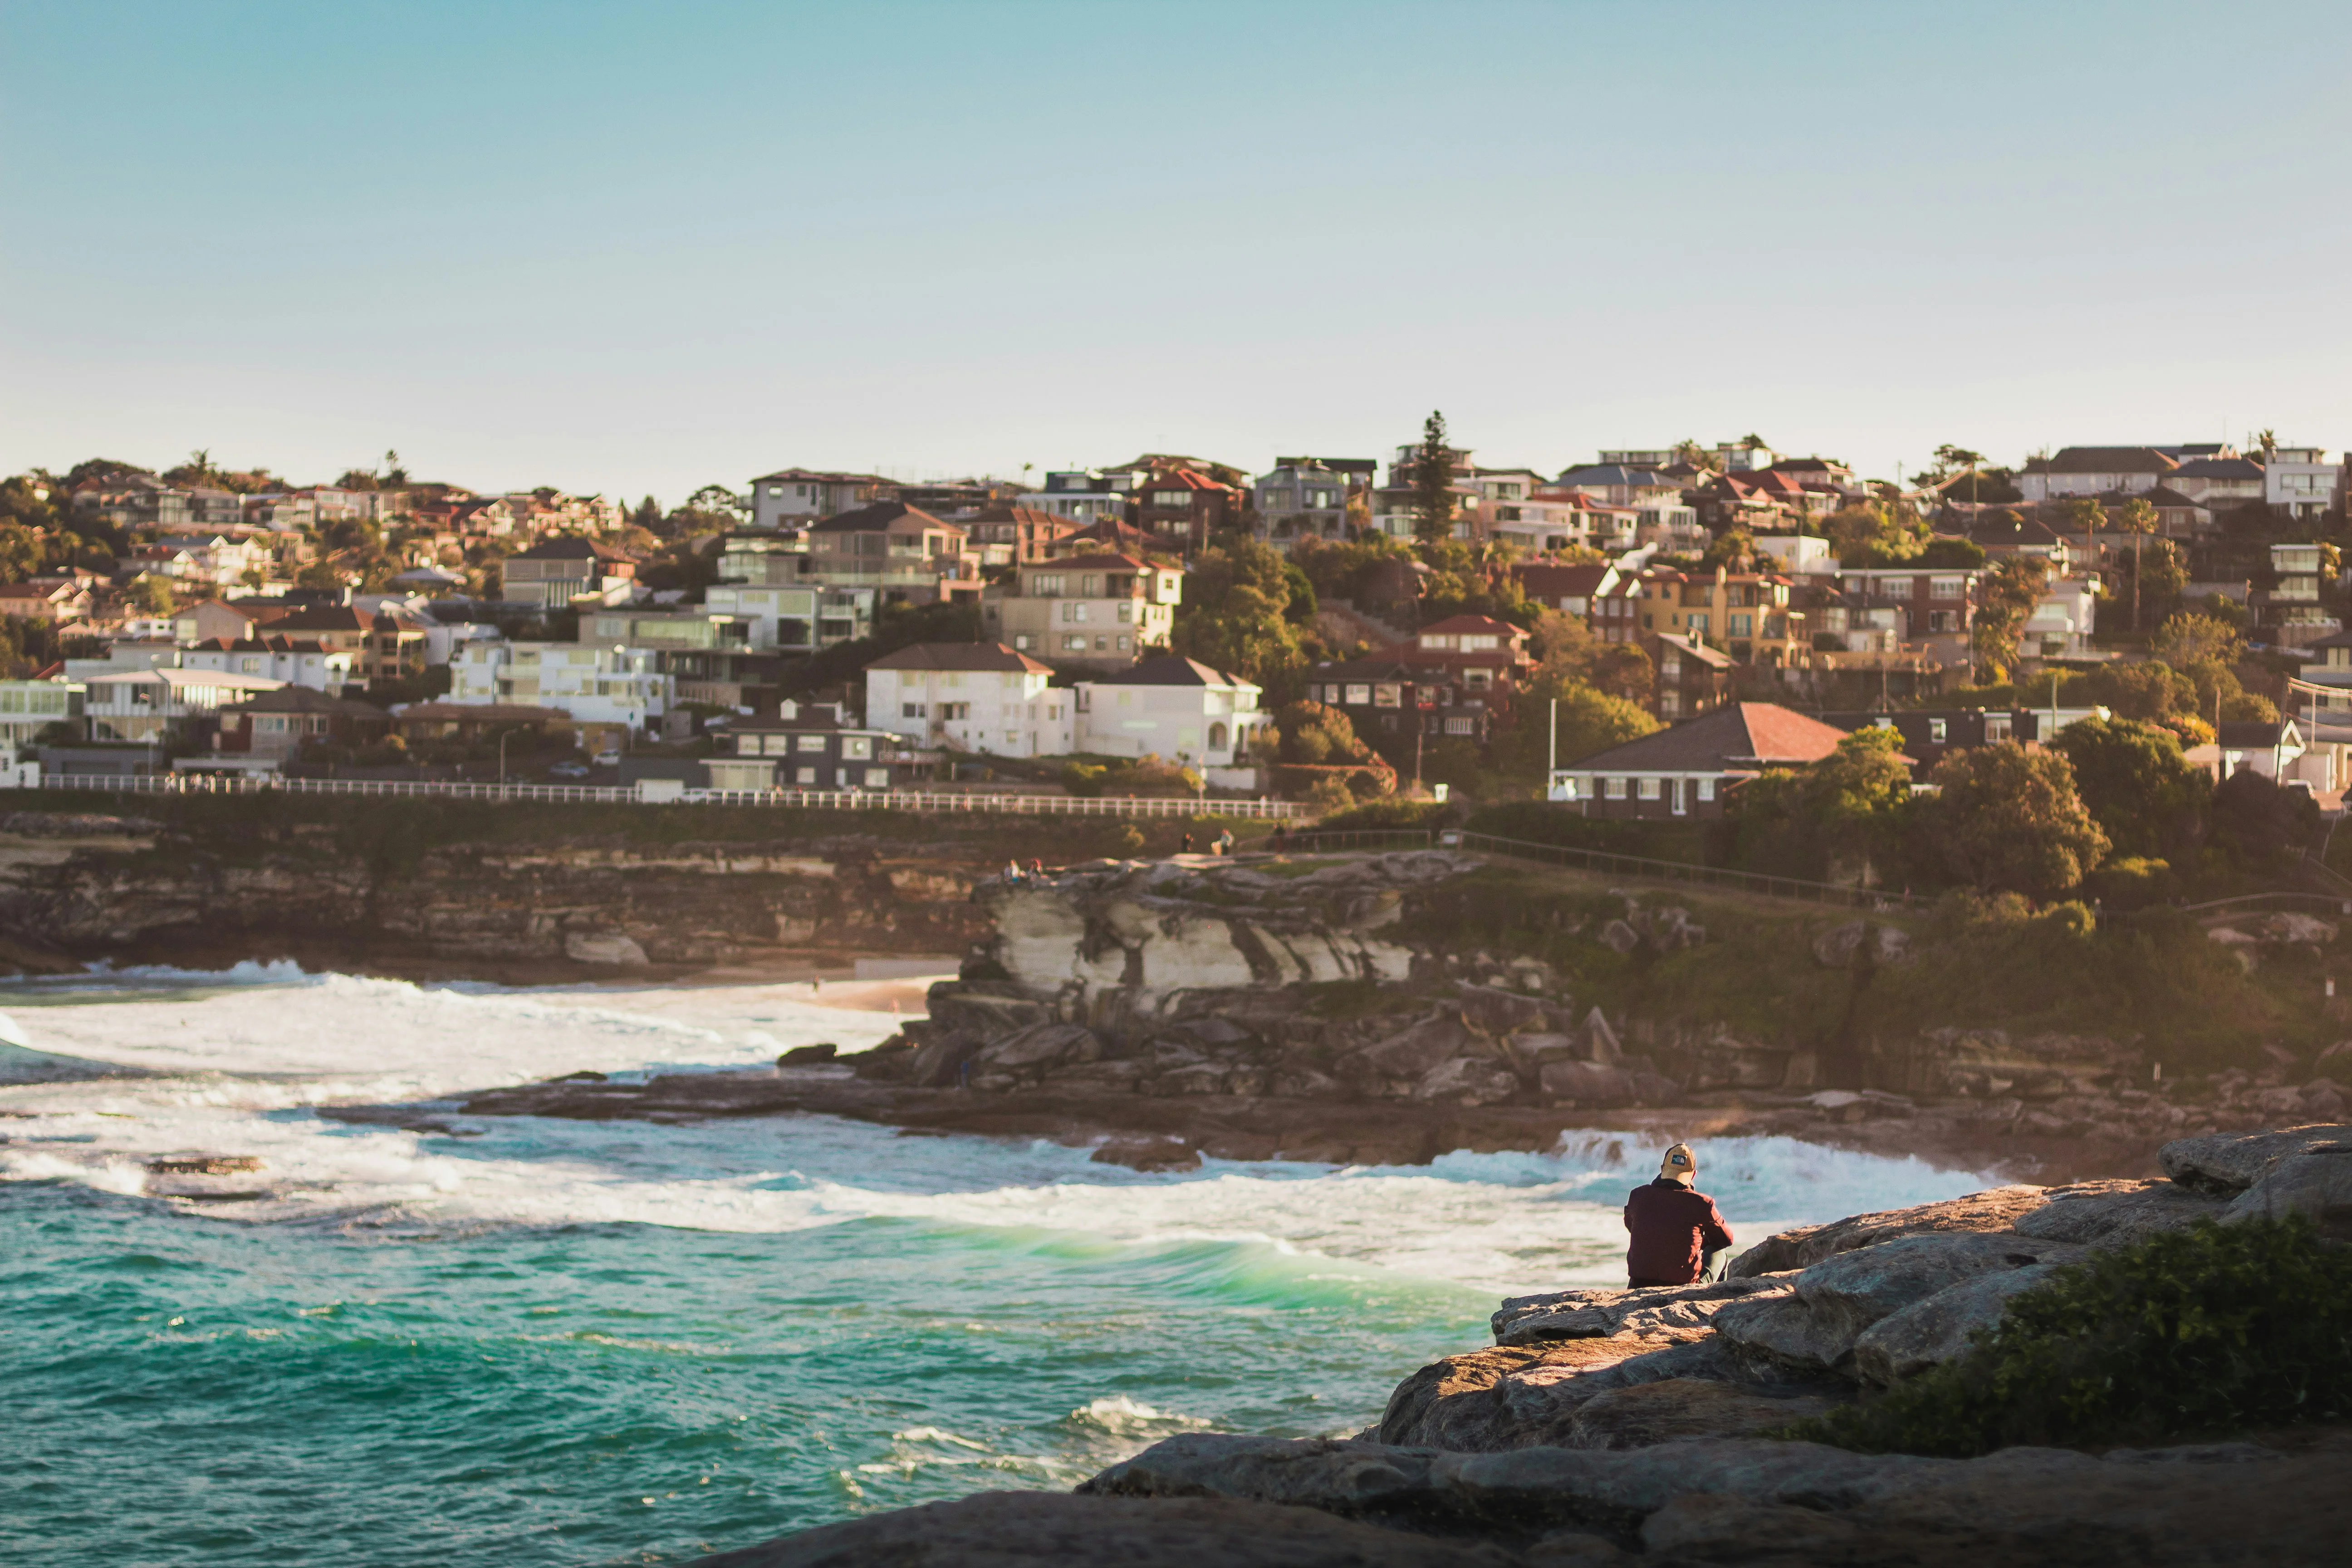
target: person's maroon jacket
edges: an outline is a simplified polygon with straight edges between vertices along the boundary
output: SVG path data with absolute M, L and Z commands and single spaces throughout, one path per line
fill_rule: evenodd
M 1624 1223 L 1632 1237 L 1627 1257 L 1629 1279 L 1635 1286 L 1689 1284 L 1699 1278 L 1705 1253 L 1733 1246 L 1734 1236 L 1710 1197 L 1663 1176 L 1632 1192 L 1624 1209 Z

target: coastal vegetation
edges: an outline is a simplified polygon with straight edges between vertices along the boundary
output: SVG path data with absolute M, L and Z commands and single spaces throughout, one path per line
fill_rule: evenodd
M 2298 1213 L 2284 1219 L 2198 1226 L 2095 1255 L 2014 1298 L 1995 1328 L 1978 1331 L 1968 1352 L 1874 1398 L 1796 1424 L 1785 1435 L 1864 1452 L 1972 1457 L 2009 1446 L 2083 1447 L 2175 1442 L 2352 1417 L 2352 1248 L 2325 1245 L 2310 1221 Z

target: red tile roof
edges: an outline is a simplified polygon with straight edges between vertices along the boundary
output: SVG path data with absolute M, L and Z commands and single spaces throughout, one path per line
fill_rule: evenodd
M 1752 772 L 1761 766 L 1811 763 L 1832 754 L 1846 731 L 1776 704 L 1742 702 L 1725 707 L 1645 737 L 1608 749 L 1568 765 L 1578 772 L 1690 773 Z

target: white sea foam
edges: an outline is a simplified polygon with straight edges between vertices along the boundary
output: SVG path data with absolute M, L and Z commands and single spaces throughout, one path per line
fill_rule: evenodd
M 11 1005 L 31 1048 L 159 1076 L 0 1088 L 0 1178 L 74 1182 L 124 1194 L 188 1189 L 145 1173 L 150 1161 L 194 1153 L 254 1156 L 262 1170 L 215 1184 L 263 1195 L 190 1208 L 215 1218 L 264 1222 L 348 1218 L 438 1225 L 648 1224 L 719 1231 L 781 1232 L 857 1221 L 902 1221 L 994 1235 L 1004 1247 L 1118 1250 L 1242 1244 L 1280 1259 L 1290 1275 L 1373 1270 L 1507 1291 L 1622 1278 L 1623 1193 L 1651 1173 L 1651 1152 L 1609 1133 L 1570 1133 L 1549 1153 L 1450 1154 L 1425 1167 L 1356 1168 L 1210 1162 L 1197 1173 L 1143 1174 L 1090 1163 L 1087 1150 L 971 1138 L 898 1138 L 889 1130 L 817 1117 L 761 1118 L 681 1126 L 445 1116 L 456 1137 L 319 1118 L 320 1103 L 420 1100 L 585 1068 L 614 1073 L 753 1066 L 784 1047 L 824 1040 L 863 1049 L 894 1027 L 890 1016 L 814 1006 L 799 986 L 506 992 L 426 987 L 250 964 L 223 976 L 177 973 L 101 976 L 107 994 L 17 992 Z M 1969 1174 L 1769 1138 L 1702 1143 L 1705 1181 L 1747 1240 L 1781 1226 L 1951 1195 L 1986 1184 Z M 1105 1408 L 1097 1424 L 1150 1417 Z

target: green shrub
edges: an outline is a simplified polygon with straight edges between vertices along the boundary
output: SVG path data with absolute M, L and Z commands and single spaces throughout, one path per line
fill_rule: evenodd
M 2109 908 L 2121 910 L 2136 910 L 2169 901 L 2180 894 L 2181 881 L 2166 859 L 2130 856 L 2110 861 L 2085 879 L 2084 888 Z
M 1101 765 L 1072 762 L 1061 770 L 1060 780 L 1066 793 L 1073 796 L 1087 798 L 1097 797 L 1103 794 L 1108 770 Z
M 2014 1445 L 2092 1447 L 2169 1441 L 2352 1416 L 2352 1248 L 2323 1245 L 2309 1220 L 2296 1215 L 2285 1220 L 2199 1226 L 2095 1256 L 2012 1300 L 1998 1327 L 1979 1333 L 1964 1354 L 1870 1401 L 1788 1427 L 1782 1435 L 1861 1451 L 1968 1457 Z

